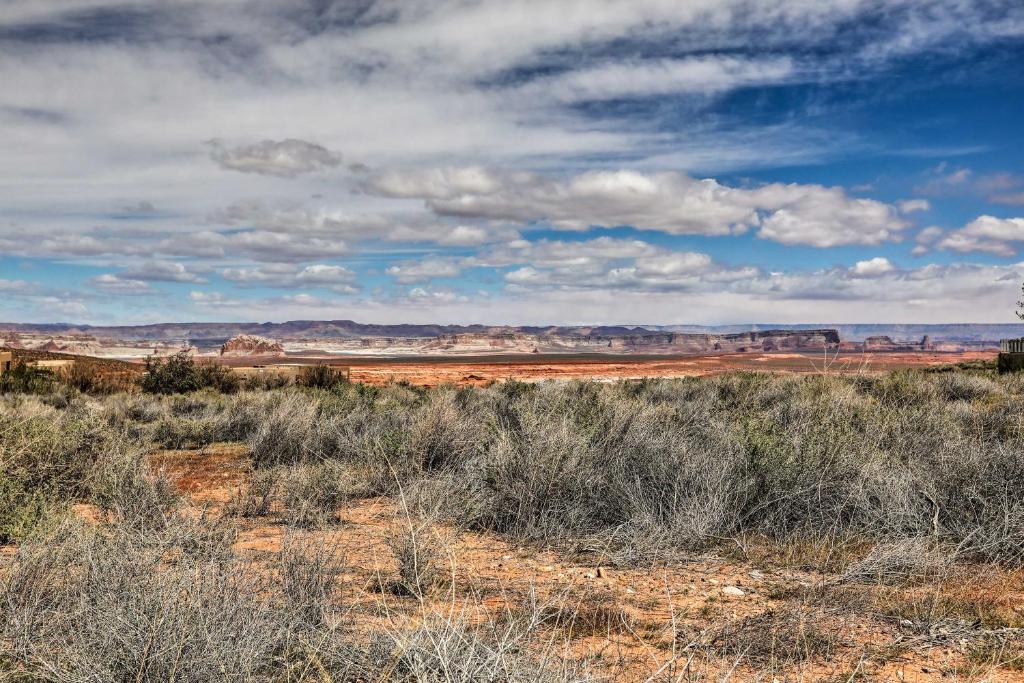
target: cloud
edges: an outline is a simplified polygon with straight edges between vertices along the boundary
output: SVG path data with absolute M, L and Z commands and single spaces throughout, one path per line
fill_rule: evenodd
M 269 232 L 285 233 L 297 239 L 312 238 L 342 238 L 356 241 L 379 240 L 391 242 L 431 242 L 449 246 L 477 246 L 491 242 L 508 240 L 519 237 L 515 230 L 506 225 L 494 224 L 472 225 L 450 225 L 423 211 L 388 214 L 375 212 L 354 214 L 325 207 L 287 206 L 271 206 L 261 200 L 235 203 L 210 215 L 209 220 L 214 223 L 250 227 Z
M 331 151 L 320 145 L 296 139 L 288 139 L 280 141 L 264 140 L 256 144 L 226 147 L 222 141 L 216 139 L 209 142 L 211 158 L 222 168 L 228 170 L 289 178 L 337 167 L 342 161 L 341 154 Z
M 24 292 L 29 290 L 33 287 L 29 282 L 22 280 L 11 280 L 0 278 L 0 292 L 10 293 L 19 292 Z
M 790 245 L 804 244 L 819 247 L 831 247 L 847 245 L 875 245 L 887 241 L 899 241 L 902 231 L 910 226 L 892 206 L 875 200 L 851 198 L 840 188 L 827 188 L 819 186 L 784 185 L 774 184 L 757 190 L 760 204 L 768 211 L 758 232 L 759 237 Z
M 812 185 L 771 183 L 754 189 L 728 187 L 713 179 L 695 179 L 677 172 L 593 171 L 562 178 L 530 173 L 469 168 L 392 172 L 368 179 L 365 190 L 389 197 L 423 198 L 430 209 L 443 216 L 510 221 L 526 224 L 548 222 L 557 229 L 583 231 L 593 226 L 611 227 L 626 226 L 678 235 L 732 236 L 758 227 L 758 236 L 787 244 L 805 244 L 822 247 L 856 244 L 874 244 L 897 239 L 908 224 L 894 207 L 871 199 L 850 198 L 841 188 Z
M 254 268 L 233 268 L 225 269 L 220 273 L 224 279 L 246 286 L 256 285 L 283 288 L 324 287 L 340 293 L 352 293 L 359 290 L 354 284 L 357 277 L 355 272 L 343 266 L 323 264 L 313 264 L 301 268 L 292 264 L 269 264 Z
M 973 175 L 971 170 L 964 168 L 953 170 L 948 170 L 948 165 L 944 161 L 929 172 L 927 180 L 914 188 L 915 194 L 931 196 L 946 196 L 952 193 L 961 193 L 970 190 L 970 181 Z
M 927 211 L 931 209 L 931 205 L 929 201 L 924 199 L 912 199 L 899 202 L 897 206 L 900 212 L 904 214 L 921 211 Z
M 127 279 L 121 276 L 114 274 L 103 274 L 90 279 L 89 282 L 97 289 L 110 294 L 127 295 L 139 295 L 152 293 L 151 289 L 145 282 L 134 279 Z
M 998 194 L 990 196 L 989 200 L 994 203 L 1015 206 L 1024 206 L 1024 191 L 1019 192 Z
M 407 303 L 415 305 L 425 305 L 448 304 L 458 302 L 465 302 L 470 299 L 464 295 L 449 289 L 430 289 L 421 287 L 417 287 L 410 290 L 409 291 L 406 299 Z
M 896 270 L 895 266 L 886 258 L 882 257 L 875 257 L 868 260 L 858 261 L 850 270 L 850 274 L 855 277 L 866 278 L 874 278 L 891 273 Z
M 189 296 L 190 300 L 194 303 L 202 307 L 215 308 L 231 308 L 244 305 L 244 301 L 230 298 L 223 293 L 214 291 L 209 292 L 199 291 L 192 291 Z
M 204 278 L 182 263 L 148 261 L 125 270 L 119 277 L 145 281 L 153 281 L 201 284 L 207 282 Z
M 262 230 L 227 232 L 206 231 L 190 234 L 186 240 L 179 238 L 166 238 L 157 243 L 156 250 L 162 253 L 173 255 L 190 255 L 222 258 L 229 254 L 234 257 L 246 256 L 257 260 L 275 262 L 286 261 L 301 261 L 346 255 L 351 251 L 345 241 Z
M 515 96 L 533 101 L 553 100 L 562 104 L 624 98 L 689 93 L 706 95 L 753 85 L 780 84 L 796 76 L 792 59 L 785 57 L 772 57 L 765 59 L 749 59 L 723 55 L 710 55 L 682 59 L 664 59 L 644 61 L 615 61 L 587 68 L 567 71 L 557 75 L 535 79 L 516 89 Z
M 978 45 L 1015 46 L 1024 26 L 1024 7 L 1013 0 L 912 2 L 733 0 L 682 3 L 665 0 L 606 0 L 580 9 L 579 0 L 296 2 L 233 0 L 175 3 L 152 0 L 10 0 L 0 4 L 0 128 L 5 133 L 0 172 L 0 251 L 51 261 L 25 279 L 41 282 L 69 264 L 112 271 L 91 308 L 118 317 L 150 315 L 118 304 L 119 293 L 155 281 L 201 284 L 209 272 L 240 271 L 221 300 L 270 316 L 305 309 L 301 300 L 236 301 L 230 290 L 261 281 L 265 287 L 355 289 L 360 279 L 329 263 L 356 258 L 376 275 L 393 265 L 405 279 L 420 277 L 396 253 L 431 253 L 460 267 L 463 288 L 492 287 L 509 271 L 548 280 L 547 289 L 522 286 L 522 315 L 560 305 L 566 315 L 683 310 L 691 292 L 747 310 L 740 288 L 779 287 L 831 279 L 854 280 L 847 263 L 819 277 L 796 277 L 698 255 L 699 240 L 635 240 L 535 240 L 533 230 L 549 226 L 592 239 L 591 226 L 629 225 L 670 235 L 720 235 L 716 256 L 730 235 L 748 234 L 790 245 L 872 245 L 901 239 L 919 207 L 855 198 L 829 184 L 755 183 L 744 177 L 798 178 L 793 165 L 832 160 L 879 148 L 873 132 L 831 115 L 833 89 L 811 88 L 812 99 L 769 90 L 776 85 L 842 83 L 866 93 L 879 81 L 896 91 L 934 51 L 966 73 Z M 936 181 L 937 194 L 972 193 L 1012 206 L 1022 190 L 1007 179 L 944 166 L 920 181 Z M 474 309 L 428 297 L 400 314 Z M 346 311 L 388 316 L 387 290 Z M 1010 253 L 1015 241 L 977 234 L 966 243 Z M 219 303 L 205 298 L 165 312 L 181 316 Z M 896 272 L 858 282 L 903 283 Z M 505 310 L 483 307 L 477 313 L 502 316 Z
M 408 261 L 389 267 L 385 272 L 401 284 L 409 284 L 424 283 L 435 279 L 456 277 L 462 273 L 462 265 L 455 259 L 435 257 L 429 257 L 418 261 Z
M 475 264 L 504 265 L 522 265 L 504 275 L 504 281 L 516 290 L 537 287 L 577 290 L 584 289 L 610 289 L 640 291 L 682 291 L 719 286 L 760 275 L 760 270 L 752 267 L 733 268 L 717 263 L 708 254 L 688 251 L 673 251 L 639 240 L 627 240 L 603 237 L 591 240 L 575 242 L 544 240 L 533 243 L 523 241 L 484 253 L 472 260 Z
M 153 203 L 148 201 L 140 201 L 134 204 L 121 207 L 121 212 L 125 214 L 144 215 L 157 213 L 157 209 Z
M 970 222 L 962 228 L 949 233 L 935 243 L 938 248 L 961 252 L 982 251 L 1004 256 L 1012 256 L 1017 252 L 1017 248 L 1013 243 L 1024 241 L 1024 218 L 1013 218 L 1003 219 L 987 215 L 983 215 Z
M 843 302 L 843 306 L 857 307 L 860 315 L 870 314 L 872 303 L 889 312 L 913 310 L 928 311 L 941 321 L 944 298 L 960 314 L 977 321 L 979 315 L 969 315 L 969 302 L 990 311 L 992 298 L 1013 298 L 1024 275 L 1024 264 L 989 266 L 969 264 L 930 265 L 902 271 L 884 257 L 874 257 L 843 267 L 812 270 L 767 271 L 748 265 L 727 265 L 699 252 L 667 252 L 620 261 L 605 261 L 600 267 L 583 271 L 525 265 L 505 273 L 506 295 L 542 306 L 544 301 L 592 301 L 591 293 L 603 293 L 606 304 L 619 313 L 599 320 L 638 321 L 625 302 L 641 295 L 655 297 L 668 293 L 692 299 L 662 300 L 661 306 L 686 306 L 689 321 L 690 307 L 696 307 L 715 320 L 712 301 L 727 302 L 731 310 L 743 310 L 754 320 L 777 320 L 787 309 L 795 313 L 792 319 L 806 322 L 808 309 L 835 321 L 834 309 L 816 308 L 814 302 Z M 666 319 L 649 308 L 657 321 Z

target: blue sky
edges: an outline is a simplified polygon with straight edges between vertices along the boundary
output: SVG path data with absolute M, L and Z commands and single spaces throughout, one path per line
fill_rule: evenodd
M 0 321 L 106 323 L 204 320 L 354 319 L 358 321 L 517 324 L 638 324 L 772 322 L 1010 322 L 1024 275 L 1024 4 L 1010 0 L 347 0 L 7 0 L 0 13 Z

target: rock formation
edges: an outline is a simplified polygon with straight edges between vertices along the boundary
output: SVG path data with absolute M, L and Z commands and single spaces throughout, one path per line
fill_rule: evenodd
M 281 355 L 285 352 L 283 347 L 278 341 L 255 335 L 241 334 L 233 337 L 223 344 L 220 349 L 220 354 L 231 356 L 266 355 Z

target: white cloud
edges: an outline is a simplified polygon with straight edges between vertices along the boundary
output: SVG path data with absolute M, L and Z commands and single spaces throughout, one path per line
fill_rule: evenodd
M 1018 251 L 1014 243 L 1024 241 L 1024 218 L 1011 218 L 1003 219 L 987 215 L 983 215 L 970 222 L 962 228 L 949 233 L 935 244 L 939 248 L 962 252 L 981 251 L 1004 256 L 1012 256 Z M 930 236 L 935 236 L 933 232 Z
M 448 289 L 429 289 L 421 287 L 417 287 L 409 290 L 407 297 L 407 302 L 416 305 L 425 305 L 448 304 L 456 302 L 464 302 L 469 301 L 468 297 L 464 295 Z
M 554 100 L 563 104 L 576 102 L 685 93 L 710 94 L 752 85 L 779 84 L 796 76 L 793 60 L 784 56 L 758 60 L 719 55 L 684 58 L 641 61 L 617 61 L 537 79 L 515 90 L 515 96 L 533 101 Z
M 152 292 L 150 288 L 145 282 L 134 279 L 127 279 L 121 276 L 114 274 L 103 274 L 90 279 L 90 282 L 95 288 L 107 293 L 123 295 L 131 295 L 148 294 Z
M 921 211 L 927 211 L 931 209 L 931 205 L 929 201 L 924 199 L 911 199 L 909 200 L 904 200 L 898 203 L 899 211 L 904 214 Z
M 207 282 L 204 278 L 183 264 L 179 263 L 148 261 L 127 269 L 119 275 L 119 277 L 144 281 L 156 281 L 200 284 Z
M 870 259 L 857 262 L 850 270 L 851 275 L 855 277 L 868 278 L 873 278 L 888 274 L 896 270 L 895 266 L 885 257 L 875 257 Z
M 407 261 L 389 267 L 386 272 L 400 284 L 411 284 L 428 282 L 434 279 L 457 277 L 462 271 L 462 265 L 455 259 L 436 257 L 429 257 L 416 261 Z
M 256 144 L 226 147 L 222 140 L 213 140 L 209 142 L 211 158 L 222 168 L 246 173 L 252 173 L 290 178 L 305 174 L 337 167 L 343 159 L 339 153 L 333 152 L 320 145 L 296 139 L 288 139 L 283 141 L 264 140 Z
M 0 123 L 5 143 L 0 165 L 0 248 L 6 255 L 36 257 L 112 270 L 103 304 L 117 301 L 114 290 L 157 281 L 201 283 L 208 271 L 260 271 L 268 280 L 296 288 L 322 285 L 339 292 L 359 284 L 344 272 L 305 269 L 340 257 L 374 259 L 406 242 L 441 245 L 438 258 L 532 271 L 548 279 L 557 297 L 532 301 L 539 311 L 648 311 L 627 287 L 659 297 L 657 286 L 711 292 L 710 283 L 787 285 L 786 276 L 772 280 L 755 268 L 719 264 L 628 240 L 515 246 L 532 223 L 549 221 L 558 229 L 586 232 L 590 225 L 631 225 L 675 235 L 757 235 L 786 244 L 828 246 L 896 241 L 908 228 L 905 214 L 918 207 L 853 199 L 840 189 L 814 185 L 730 185 L 663 169 L 690 169 L 694 175 L 787 166 L 846 154 L 864 143 L 859 131 L 834 130 L 799 116 L 772 124 L 712 108 L 717 95 L 752 86 L 842 78 L 856 81 L 882 74 L 893 58 L 1020 37 L 1024 8 L 1013 2 L 915 1 L 606 0 L 582 4 L 577 0 L 419 0 L 346 3 L 130 0 L 10 0 L 0 3 L 0 83 Z M 943 248 L 1012 253 L 1015 239 L 967 230 L 952 233 Z M 317 309 L 312 302 L 242 302 L 224 294 L 194 302 L 270 314 Z M 957 193 L 982 182 L 965 169 L 942 168 L 922 180 Z M 587 108 L 587 102 L 669 96 L 671 116 L 659 105 L 640 117 L 632 106 Z M 1020 188 L 986 180 L 991 195 L 1012 203 Z M 261 197 L 261 208 L 217 213 L 217 207 Z M 336 149 L 372 170 L 349 173 Z M 364 176 L 381 194 L 353 194 Z M 472 261 L 461 258 L 472 247 L 484 247 Z M 572 273 L 586 290 L 570 290 Z M 736 45 L 755 46 L 741 57 Z
M 803 244 L 819 247 L 829 247 L 858 244 L 873 245 L 900 239 L 902 231 L 909 226 L 892 206 L 874 200 L 851 198 L 840 188 L 828 188 L 812 185 L 787 185 L 773 184 L 755 191 L 759 196 L 759 203 L 769 211 L 762 222 L 757 236 L 790 245 Z
M 192 291 L 189 296 L 190 300 L 201 307 L 216 308 L 231 308 L 243 305 L 242 301 L 230 298 L 221 292 L 211 291 L 212 292 L 196 291 Z
M 613 227 L 625 225 L 677 235 L 693 234 L 719 236 L 739 234 L 758 226 L 758 236 L 787 244 L 806 244 L 822 247 L 856 244 L 874 244 L 897 239 L 908 224 L 893 206 L 869 199 L 850 198 L 840 187 L 774 183 L 751 189 L 728 187 L 713 179 L 698 180 L 677 172 L 592 171 L 560 179 L 531 173 L 490 171 L 475 168 L 400 172 L 395 171 L 368 180 L 367 190 L 389 196 L 423 198 L 431 209 L 442 215 L 531 223 L 545 221 L 560 229 L 584 231 L 593 226 Z
M 32 288 L 29 282 L 22 280 L 11 280 L 0 278 L 0 292 L 4 292 L 8 293 L 29 291 L 28 290 Z
M 281 288 L 322 287 L 341 293 L 350 293 L 358 291 L 354 284 L 357 277 L 355 272 L 343 266 L 323 264 L 315 264 L 302 267 L 287 263 L 268 264 L 255 268 L 226 268 L 220 273 L 224 279 L 246 286 L 258 285 Z

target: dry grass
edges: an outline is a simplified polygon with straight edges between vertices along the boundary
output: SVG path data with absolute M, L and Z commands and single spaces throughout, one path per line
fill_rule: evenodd
M 74 392 L 0 396 L 0 540 L 19 542 L 18 553 L 3 576 L 0 675 L 64 681 L 251 680 L 584 680 L 588 674 L 573 654 L 586 639 L 653 648 L 671 662 L 657 677 L 680 674 L 679 680 L 727 680 L 733 664 L 748 672 L 787 672 L 835 660 L 851 665 L 846 680 L 868 680 L 905 644 L 960 649 L 956 675 L 1021 668 L 1019 576 L 1024 554 L 1024 380 L 959 369 L 948 373 L 903 372 L 875 377 L 783 377 L 737 374 L 705 379 L 632 383 L 503 384 L 481 389 L 383 387 L 331 382 L 326 388 L 287 387 L 225 395 L 209 390 L 169 396 L 117 395 L 94 397 Z M 439 603 L 472 593 L 449 585 L 459 574 L 449 535 L 470 532 L 627 568 L 674 564 L 707 554 L 781 573 L 777 586 L 730 603 L 717 589 L 654 629 L 618 591 L 565 592 L 482 618 Z M 419 610 L 416 620 L 360 622 L 340 585 L 347 549 L 327 544 L 355 500 L 390 495 L 402 508 L 385 540 L 389 589 L 414 601 L 379 592 L 375 598 Z M 158 445 L 192 448 L 216 441 L 245 442 L 252 468 L 220 518 L 191 508 L 167 475 L 147 469 L 146 453 Z M 285 547 L 265 557 L 240 552 L 234 545 L 235 530 L 278 523 Z M 85 501 L 99 508 L 98 523 L 84 528 L 66 522 L 70 505 Z M 856 643 L 847 628 L 850 619 L 893 637 L 888 645 Z

